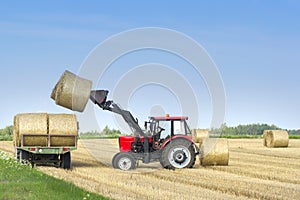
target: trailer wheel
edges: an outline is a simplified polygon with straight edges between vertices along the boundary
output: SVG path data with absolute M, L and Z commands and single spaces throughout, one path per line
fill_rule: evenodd
M 190 141 L 183 139 L 176 139 L 167 144 L 167 145 L 164 149 L 161 156 L 160 160 L 160 164 L 165 168 L 167 169 L 186 168 L 191 168 L 194 166 L 196 158 L 194 147 Z
M 119 152 L 113 157 L 112 164 L 114 168 L 126 171 L 128 170 L 132 170 L 136 168 L 136 161 L 134 157 L 129 153 Z
M 19 157 L 18 155 L 19 160 L 18 161 L 24 164 L 27 164 L 29 161 L 29 152 L 28 152 L 24 150 L 19 150 Z
M 28 161 L 29 159 L 29 152 L 22 150 L 20 152 L 20 160 L 23 161 Z
M 60 166 L 65 169 L 70 169 L 71 167 L 71 154 L 72 153 L 68 152 L 64 154 L 62 154 L 60 155 L 61 163 L 61 165 Z
M 20 151 L 21 150 L 17 149 L 15 151 L 15 158 L 17 162 L 20 162 Z

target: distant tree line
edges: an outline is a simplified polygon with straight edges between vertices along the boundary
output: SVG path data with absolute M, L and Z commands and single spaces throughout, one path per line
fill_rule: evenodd
M 0 141 L 3 140 L 12 140 L 13 136 L 13 126 L 8 126 L 2 129 L 0 129 Z
M 257 124 L 239 125 L 234 127 L 227 126 L 225 122 L 220 128 L 214 129 L 211 130 L 211 133 L 214 134 L 226 136 L 235 135 L 262 135 L 265 129 L 266 130 L 286 130 L 278 127 L 276 125 L 260 124 L 259 123 Z M 296 130 L 287 130 L 291 136 L 292 135 L 300 135 L 300 129 Z
M 105 128 L 101 131 L 93 131 L 83 132 L 79 134 L 82 135 L 105 135 L 103 136 L 112 135 L 119 135 L 121 134 L 120 130 L 115 129 L 111 129 L 107 126 L 105 126 Z
M 276 125 L 260 124 L 256 124 L 240 125 L 232 127 L 226 125 L 226 123 L 219 128 L 217 128 L 210 130 L 211 135 L 212 134 L 225 136 L 235 136 L 242 135 L 255 136 L 259 136 L 263 134 L 264 130 L 286 130 L 278 127 Z M 85 136 L 98 137 L 96 136 L 105 137 L 110 137 L 114 138 L 119 136 L 121 134 L 120 130 L 115 129 L 111 129 L 107 126 L 105 126 L 105 128 L 101 131 L 91 131 L 80 133 L 80 135 Z M 0 130 L 0 140 L 12 140 L 13 136 L 13 126 L 8 126 Z M 300 129 L 296 129 L 298 130 L 287 130 L 289 132 L 289 135 L 294 135 L 298 137 L 300 136 Z

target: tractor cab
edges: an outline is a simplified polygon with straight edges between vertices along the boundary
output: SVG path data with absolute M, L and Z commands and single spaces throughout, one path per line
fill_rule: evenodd
M 145 129 L 147 134 L 151 137 L 152 137 L 153 145 L 153 149 L 158 149 L 164 146 L 165 142 L 170 140 L 175 137 L 184 137 L 188 139 L 192 140 L 191 132 L 187 123 L 188 117 L 182 116 L 171 116 L 167 114 L 166 116 L 153 117 L 149 117 L 150 119 L 149 121 L 145 121 Z
M 151 135 L 159 135 L 160 138 L 163 139 L 167 137 L 172 137 L 176 135 L 182 135 L 191 136 L 191 132 L 186 121 L 187 119 L 188 121 L 188 117 L 182 116 L 173 116 L 167 115 L 164 117 L 150 117 L 150 118 L 149 122 L 145 121 L 145 128 L 147 132 L 151 133 Z

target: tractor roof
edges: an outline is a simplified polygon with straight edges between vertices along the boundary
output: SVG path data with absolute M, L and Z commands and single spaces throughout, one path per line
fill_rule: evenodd
M 158 116 L 154 117 L 150 117 L 150 119 L 160 121 L 175 120 L 188 120 L 188 117 L 186 116 Z

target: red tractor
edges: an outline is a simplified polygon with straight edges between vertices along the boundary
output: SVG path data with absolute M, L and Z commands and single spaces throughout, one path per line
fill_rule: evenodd
M 165 117 L 150 117 L 150 120 L 145 122 L 145 129 L 143 129 L 139 126 L 137 118 L 136 120 L 129 111 L 121 109 L 117 104 L 112 101 L 106 101 L 108 91 L 104 90 L 95 90 L 91 92 L 90 99 L 96 104 L 104 110 L 107 110 L 121 115 L 133 131 L 133 136 L 119 136 L 119 144 L 120 152 L 113 157 L 112 164 L 114 168 L 125 170 L 131 170 L 136 168 L 138 161 L 142 161 L 144 163 L 159 161 L 162 166 L 167 169 L 186 168 L 192 168 L 195 163 L 196 157 L 199 153 L 199 149 L 192 140 L 191 132 L 186 121 L 188 117 L 179 116 L 179 117 L 166 115 Z

